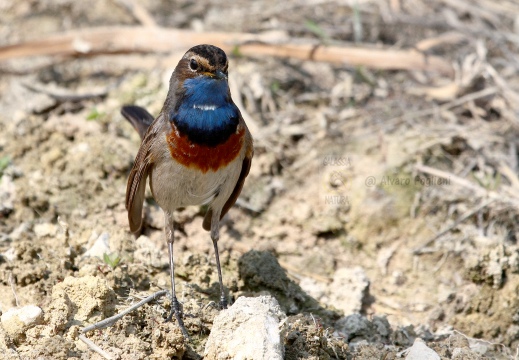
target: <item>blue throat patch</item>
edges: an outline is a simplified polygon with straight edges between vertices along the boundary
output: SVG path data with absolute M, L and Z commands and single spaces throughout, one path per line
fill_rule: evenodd
M 225 142 L 236 130 L 239 120 L 240 114 L 238 109 L 230 99 L 227 81 L 209 78 L 202 76 L 185 80 L 183 86 L 185 90 L 185 95 L 179 99 L 179 105 L 174 109 L 170 115 L 170 120 L 174 122 L 180 133 L 185 135 L 194 143 L 213 147 Z

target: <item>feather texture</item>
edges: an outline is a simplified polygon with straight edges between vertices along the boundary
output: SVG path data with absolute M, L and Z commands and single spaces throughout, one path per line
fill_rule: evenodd
M 180 133 L 186 135 L 193 143 L 210 146 L 215 146 L 224 142 L 234 133 L 239 122 L 240 114 L 239 110 L 230 98 L 229 88 L 226 79 L 215 79 L 201 75 L 195 78 L 185 80 L 183 84 L 185 91 L 182 101 L 170 115 L 170 120 L 174 122 Z

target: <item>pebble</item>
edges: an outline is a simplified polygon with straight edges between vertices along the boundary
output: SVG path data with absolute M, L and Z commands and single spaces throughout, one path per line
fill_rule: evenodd
M 43 237 L 55 236 L 57 233 L 58 229 L 57 225 L 50 223 L 44 223 L 40 224 L 35 224 L 33 230 L 36 235 L 38 239 L 45 238 Z
M 229 309 L 221 311 L 214 321 L 212 330 L 207 341 L 204 354 L 204 360 L 228 360 L 232 359 L 263 360 L 282 360 L 284 356 L 284 347 L 281 341 L 279 324 L 287 317 L 282 311 L 276 299 L 270 296 L 262 296 L 252 298 L 240 297 Z
M 106 254 L 110 254 L 111 252 L 109 244 L 110 234 L 106 232 L 101 233 L 98 237 L 90 249 L 87 250 L 84 254 L 85 257 L 97 257 L 101 259 L 103 259 L 103 255 Z
M 43 312 L 41 308 L 35 305 L 28 305 L 20 308 L 12 308 L 3 313 L 0 320 L 3 328 L 15 343 L 22 341 L 25 336 L 26 331 L 30 328 L 40 323 L 43 317 Z
M 347 314 L 358 313 L 362 310 L 363 305 L 369 295 L 369 289 L 370 281 L 362 268 L 358 267 L 352 268 L 340 268 L 335 272 L 331 286 L 332 291 L 330 295 L 330 303 Z
M 421 338 L 416 338 L 412 346 L 408 349 L 404 350 L 401 354 L 406 354 L 405 360 L 441 360 L 440 356 L 433 350 L 427 346 L 425 342 Z

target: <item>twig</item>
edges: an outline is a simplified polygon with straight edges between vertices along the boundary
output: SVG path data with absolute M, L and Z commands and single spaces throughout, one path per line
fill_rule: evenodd
M 490 192 L 476 184 L 475 184 L 470 181 L 463 178 L 459 177 L 454 174 L 424 165 L 418 164 L 414 166 L 416 170 L 425 173 L 441 178 L 451 181 L 461 186 L 469 189 L 475 192 L 481 196 L 489 196 Z
M 498 168 L 499 172 L 507 178 L 515 189 L 518 190 L 519 188 L 519 179 L 517 175 L 508 165 L 503 162 L 499 164 Z
M 471 190 L 478 196 L 486 199 L 480 205 L 473 209 L 466 212 L 462 215 L 452 224 L 428 240 L 422 245 L 413 250 L 414 255 L 423 253 L 425 248 L 432 244 L 436 240 L 450 231 L 467 219 L 492 203 L 497 201 L 514 206 L 518 206 L 519 201 L 515 194 L 515 187 L 503 187 L 499 193 L 487 190 L 467 180 L 448 172 L 422 165 L 415 165 L 415 169 L 422 172 L 438 177 L 452 181 L 454 183 Z M 507 177 L 506 170 L 502 165 L 499 170 L 504 173 Z M 516 180 L 510 180 L 512 185 L 516 185 Z
M 471 337 L 470 337 L 463 333 L 455 329 L 453 329 L 453 332 L 457 333 L 462 336 L 466 338 L 468 341 L 472 341 L 471 340 L 478 343 L 483 343 L 488 345 L 500 347 L 504 350 L 506 350 L 506 345 L 502 344 L 504 343 L 493 342 L 482 339 Z
M 465 95 L 459 98 L 447 103 L 440 106 L 422 110 L 406 113 L 402 115 L 389 119 L 386 123 L 394 122 L 398 122 L 403 119 L 406 118 L 429 116 L 439 113 L 443 111 L 449 110 L 462 105 L 468 102 L 480 99 L 489 96 L 493 95 L 498 91 L 497 87 L 489 87 L 482 90 Z
M 518 109 L 519 99 L 519 95 L 513 90 L 511 88 L 506 80 L 502 78 L 500 74 L 496 71 L 494 67 L 489 64 L 486 65 L 486 70 L 494 80 L 497 85 L 501 88 L 504 94 L 507 99 L 510 106 L 516 110 Z
M 160 290 L 151 295 L 118 314 L 86 327 L 82 329 L 81 333 L 85 333 L 97 329 L 101 329 L 106 327 L 111 326 L 120 319 L 129 313 L 144 305 L 145 304 L 157 299 L 163 296 L 169 292 L 166 290 Z
M 462 42 L 467 40 L 469 38 L 465 34 L 455 31 L 450 31 L 437 36 L 421 40 L 414 46 L 421 51 L 428 51 L 432 49 L 441 45 L 447 44 L 456 45 Z
M 450 254 L 450 252 L 445 252 L 439 262 L 437 263 L 432 272 L 434 273 L 432 274 L 436 274 L 446 262 Z
M 382 49 L 370 47 L 348 46 L 344 44 L 333 46 L 323 46 L 316 42 L 308 39 L 292 39 L 287 43 L 280 43 L 279 38 L 273 39 L 268 35 L 259 35 L 244 33 L 203 32 L 153 27 L 99 27 L 72 31 L 62 34 L 48 36 L 28 42 L 0 47 L 0 61 L 30 56 L 89 56 L 103 54 L 127 53 L 168 52 L 187 49 L 193 45 L 201 43 L 211 43 L 229 52 L 245 56 L 269 56 L 326 62 L 343 65 L 372 67 L 377 69 L 398 70 L 425 70 L 453 76 L 454 71 L 450 62 L 436 56 L 428 56 L 414 49 L 402 50 Z
M 15 299 L 16 306 L 19 307 L 20 305 L 19 299 L 17 295 L 15 285 L 13 279 L 13 275 L 11 271 L 9 274 L 9 280 L 8 278 L 11 288 L 11 289 Z
M 84 335 L 82 334 L 81 334 L 77 337 L 82 341 L 90 348 L 102 356 L 106 359 L 111 360 L 113 359 L 111 355 L 110 355 L 101 348 L 99 347 L 93 342 Z
M 434 242 L 439 238 L 447 233 L 472 216 L 481 210 L 497 200 L 497 194 L 488 191 L 474 184 L 467 180 L 450 173 L 445 172 L 441 170 L 422 165 L 416 165 L 415 168 L 419 171 L 435 176 L 450 180 L 459 185 L 472 190 L 480 196 L 486 196 L 488 198 L 475 208 L 466 212 L 457 219 L 454 223 L 447 227 L 418 247 L 413 250 L 413 254 L 417 255 L 423 253 L 423 250 Z
M 94 351 L 98 353 L 106 359 L 112 359 L 112 357 L 84 335 L 83 334 L 96 329 L 102 329 L 113 325 L 120 319 L 129 313 L 146 304 L 163 296 L 169 292 L 166 290 L 160 290 L 149 296 L 120 313 L 111 317 L 86 327 L 82 329 L 79 338 L 81 340 Z
M 495 199 L 489 199 L 475 208 L 467 212 L 462 215 L 452 224 L 444 229 L 428 240 L 423 244 L 413 250 L 413 254 L 416 255 L 422 254 L 425 248 L 426 248 L 433 243 L 438 239 L 453 229 L 488 205 L 495 201 Z
M 468 102 L 478 100 L 478 99 L 493 95 L 497 92 L 497 87 L 489 87 L 482 90 L 465 95 L 444 105 L 440 107 L 442 110 L 448 110 L 461 105 Z

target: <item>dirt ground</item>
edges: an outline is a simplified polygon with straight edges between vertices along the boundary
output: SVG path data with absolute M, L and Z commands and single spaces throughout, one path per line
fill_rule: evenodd
M 254 132 L 256 153 L 241 198 L 224 220 L 219 246 L 229 299 L 271 293 L 289 317 L 282 328 L 286 359 L 396 359 L 420 337 L 443 359 L 515 359 L 519 350 L 519 182 L 518 173 L 519 97 L 519 5 L 516 1 L 465 0 L 262 1 L 225 3 L 220 1 L 148 1 L 140 2 L 159 26 L 209 31 L 282 32 L 289 38 L 318 40 L 326 46 L 346 42 L 386 49 L 414 49 L 444 59 L 455 66 L 453 77 L 425 71 L 396 71 L 263 56 L 231 56 L 230 69 L 231 92 Z M 121 54 L 69 57 L 28 57 L 0 63 L 0 311 L 34 304 L 43 310 L 28 324 L 19 321 L 9 328 L 3 320 L 0 332 L 0 355 L 6 359 L 102 359 L 77 338 L 82 327 L 113 315 L 155 291 L 168 288 L 168 264 L 162 213 L 147 190 L 144 232 L 137 239 L 129 233 L 124 201 L 127 176 L 139 145 L 139 136 L 118 112 L 122 104 L 139 104 L 157 116 L 165 99 L 169 78 L 184 50 L 177 54 Z M 144 306 L 107 329 L 90 332 L 86 336 L 116 359 L 200 359 L 217 310 L 218 286 L 210 235 L 202 229 L 203 208 L 187 208 L 175 214 L 180 227 L 175 245 L 176 279 L 191 341 L 186 344 L 175 322 L 164 323 L 170 307 L 168 298 Z M 4 46 L 70 30 L 100 26 L 139 25 L 123 1 L 4 1 L 0 2 L 0 45 Z

